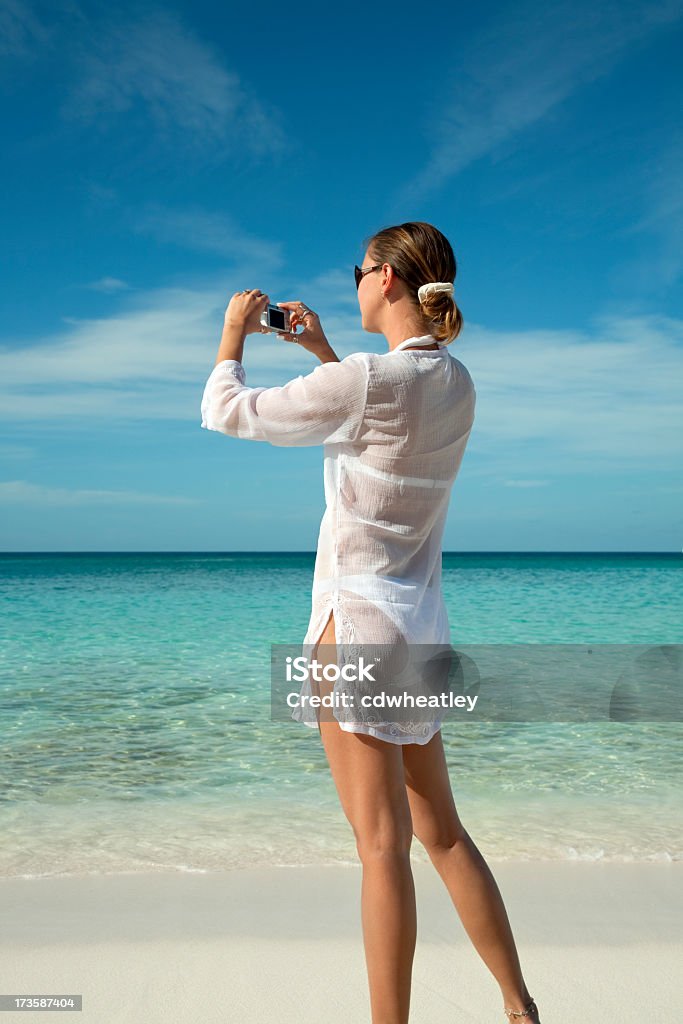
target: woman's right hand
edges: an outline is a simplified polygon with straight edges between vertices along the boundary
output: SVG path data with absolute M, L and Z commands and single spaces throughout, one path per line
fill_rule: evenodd
M 295 342 L 305 348 L 313 354 L 318 355 L 323 350 L 329 348 L 329 343 L 323 330 L 318 315 L 307 307 L 300 301 L 277 302 L 277 305 L 290 312 L 290 320 L 291 332 L 278 332 L 279 336 L 287 341 Z M 300 325 L 305 329 L 300 333 L 295 333 L 296 328 Z

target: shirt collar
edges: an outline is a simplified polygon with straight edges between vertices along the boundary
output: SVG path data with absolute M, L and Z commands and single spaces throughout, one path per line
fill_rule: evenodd
M 431 335 L 426 335 L 422 336 L 418 336 L 406 339 L 400 343 L 386 354 L 393 352 L 400 351 L 411 347 L 434 343 L 435 341 L 439 347 L 435 350 L 426 349 L 421 351 L 426 355 L 437 355 L 445 350 L 445 344 L 436 339 Z

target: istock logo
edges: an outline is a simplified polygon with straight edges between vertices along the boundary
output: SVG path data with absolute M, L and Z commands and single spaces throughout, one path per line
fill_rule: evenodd
M 430 725 L 457 713 L 459 721 L 583 723 L 609 721 L 626 725 L 654 722 L 675 723 L 683 722 L 683 644 L 546 644 L 542 643 L 465 645 L 435 644 L 364 644 L 336 645 L 334 661 L 328 665 L 321 652 L 301 642 L 271 646 L 271 718 L 286 722 L 296 718 L 289 699 L 292 694 L 303 703 L 314 697 L 319 700 L 328 688 L 335 699 L 348 698 L 346 721 L 419 723 Z
M 288 682 L 302 682 L 311 678 L 317 682 L 324 680 L 331 682 L 341 678 L 346 681 L 368 681 L 375 682 L 375 677 L 370 673 L 375 666 L 376 662 L 372 662 L 367 665 L 361 654 L 357 665 L 353 663 L 347 663 L 341 667 L 336 664 L 322 664 L 316 660 L 309 661 L 305 656 L 293 658 L 288 656 L 285 660 L 285 677 Z

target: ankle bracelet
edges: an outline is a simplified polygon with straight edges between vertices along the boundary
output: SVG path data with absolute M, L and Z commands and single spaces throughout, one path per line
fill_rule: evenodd
M 533 998 L 532 998 L 523 1011 L 515 1011 L 508 1008 L 504 1008 L 504 1011 L 509 1018 L 528 1017 L 532 1011 L 537 1011 L 537 1007 Z

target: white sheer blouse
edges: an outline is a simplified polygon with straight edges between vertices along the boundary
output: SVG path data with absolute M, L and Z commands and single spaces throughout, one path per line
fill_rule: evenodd
M 201 427 L 240 438 L 267 442 L 276 446 L 324 445 L 324 485 L 326 506 L 320 527 L 313 581 L 311 615 L 303 644 L 314 649 L 333 610 L 337 644 L 450 644 L 450 627 L 441 587 L 441 544 L 450 495 L 473 425 L 476 394 L 468 369 L 443 346 L 433 350 L 415 348 L 435 341 L 428 335 L 408 339 L 385 353 L 357 352 L 338 362 L 320 363 L 312 372 L 276 387 L 247 387 L 244 366 L 234 359 L 216 364 L 205 384 L 201 405 Z M 443 714 L 418 722 L 392 721 L 390 712 L 366 721 L 340 722 L 342 729 L 364 732 L 395 743 L 426 743 L 441 726 Z M 317 728 L 316 714 L 309 708 L 296 708 L 291 717 Z M 301 694 L 311 692 L 307 681 Z

